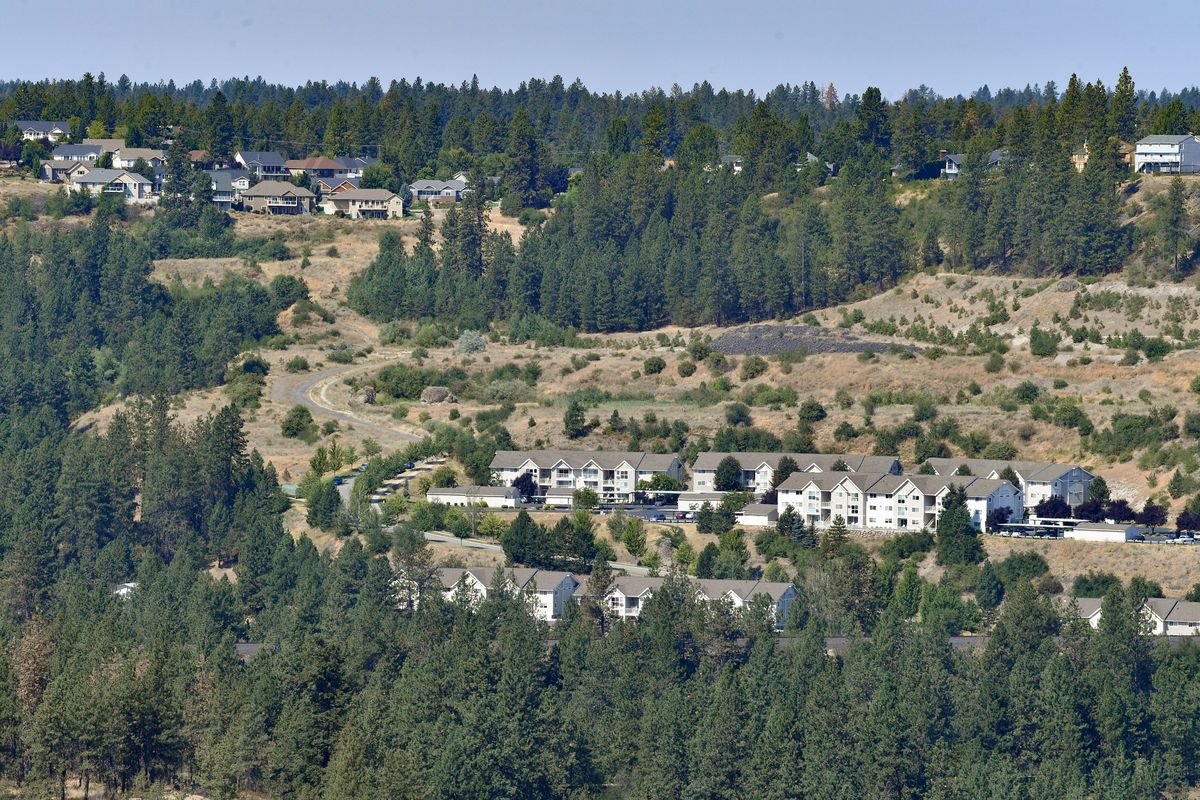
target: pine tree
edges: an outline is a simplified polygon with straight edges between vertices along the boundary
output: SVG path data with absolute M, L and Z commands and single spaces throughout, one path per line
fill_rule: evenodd
M 1134 82 L 1126 65 L 1122 70 L 1110 100 L 1109 115 L 1111 128 L 1114 135 L 1125 141 L 1132 141 L 1136 133 L 1138 123 L 1137 100 Z

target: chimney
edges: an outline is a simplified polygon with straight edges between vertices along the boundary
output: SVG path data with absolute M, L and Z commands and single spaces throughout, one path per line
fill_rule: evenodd
M 945 160 L 948 154 L 947 150 L 943 149 L 939 149 L 939 160 Z

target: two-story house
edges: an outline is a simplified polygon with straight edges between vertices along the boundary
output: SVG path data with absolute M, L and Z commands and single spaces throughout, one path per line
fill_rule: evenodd
M 279 153 L 272 151 L 239 151 L 235 156 L 235 161 L 259 180 L 276 180 L 287 181 L 291 176 L 291 172 L 285 165 L 285 161 Z
M 1136 142 L 1134 156 L 1135 171 L 1141 173 L 1192 174 L 1200 171 L 1200 144 L 1194 135 L 1154 135 L 1146 137 Z
M 311 213 L 315 202 L 315 194 L 309 190 L 286 181 L 266 180 L 255 184 L 241 194 L 244 207 L 248 212 L 276 215 L 291 215 Z
M 399 195 L 386 189 L 373 189 L 347 188 L 340 191 L 332 192 L 324 196 L 321 205 L 326 214 L 342 216 L 352 219 L 401 219 L 404 214 L 404 201 Z
M 84 144 L 75 145 L 71 144 L 63 144 L 56 147 L 52 152 L 52 158 L 56 160 L 95 163 L 102 154 L 103 150 L 100 146 Z
M 152 183 L 142 175 L 117 169 L 92 168 L 82 174 L 73 176 L 67 190 L 75 192 L 87 192 L 94 196 L 108 196 L 117 195 L 122 197 L 126 203 L 148 204 L 156 201 Z
M 456 202 L 461 199 L 462 193 L 467 189 L 467 184 L 461 180 L 440 181 L 424 179 L 413 181 L 409 188 L 413 202 L 450 203 Z
M 561 618 L 567 603 L 571 601 L 579 585 L 578 579 L 566 572 L 525 568 L 503 568 L 503 577 L 509 585 L 525 595 L 535 618 L 548 622 L 555 621 Z M 479 601 L 485 600 L 497 581 L 497 568 L 487 567 L 462 568 L 443 568 L 439 570 L 439 578 L 446 598 L 454 601 L 463 593 Z

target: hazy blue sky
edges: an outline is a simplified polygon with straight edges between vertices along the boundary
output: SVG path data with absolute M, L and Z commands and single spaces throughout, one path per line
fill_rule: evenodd
M 1086 81 L 1099 77 L 1111 88 L 1122 65 L 1128 64 L 1140 89 L 1175 89 L 1198 82 L 1188 41 L 1200 22 L 1200 2 L 1174 3 L 1150 30 L 1135 27 L 1136 5 L 1116 0 L 1016 0 L 981 3 L 944 0 L 797 0 L 661 2 L 654 0 L 354 0 L 242 0 L 236 3 L 168 0 L 124 0 L 115 6 L 80 0 L 0 0 L 5 28 L 28 35 L 0 40 L 0 78 L 77 77 L 87 70 L 142 80 L 256 76 L 291 85 L 310 80 L 363 80 L 375 74 L 385 83 L 403 77 L 457 83 L 477 73 L 484 86 L 514 87 L 529 76 L 580 78 L 592 89 L 628 91 L 708 80 L 717 87 L 767 89 L 781 82 L 833 82 L 842 94 L 878 84 L 890 98 L 923 83 L 946 95 L 968 93 L 986 82 L 993 88 L 1054 80 L 1062 87 L 1073 71 Z M 72 47 L 74 33 L 91 44 Z

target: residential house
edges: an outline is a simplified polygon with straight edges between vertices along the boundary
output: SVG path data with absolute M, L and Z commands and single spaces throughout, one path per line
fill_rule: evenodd
M 235 161 L 244 168 L 253 174 L 259 180 L 288 180 L 291 176 L 290 170 L 285 166 L 285 162 L 281 155 L 273 151 L 239 151 L 235 156 Z
M 942 176 L 947 179 L 954 179 L 960 173 L 967 155 L 962 153 L 952 154 L 943 152 L 942 157 L 945 163 L 942 172 Z M 1007 156 L 1005 150 L 997 149 L 992 151 L 988 154 L 984 168 L 990 171 L 998 168 Z
M 1137 142 L 1134 157 L 1135 172 L 1141 173 L 1192 174 L 1200 171 L 1200 144 L 1194 136 L 1190 135 L 1154 135 L 1143 138 Z
M 1142 528 L 1136 525 L 1108 523 L 1102 522 L 1083 522 L 1073 527 L 1063 528 L 1063 538 L 1094 542 L 1122 542 L 1133 541 L 1142 534 Z
M 485 506 L 489 508 L 516 508 L 521 498 L 518 490 L 511 486 L 472 486 L 444 488 L 431 488 L 425 493 L 428 502 L 454 506 Z
M 84 138 L 82 144 L 87 145 L 100 146 L 102 153 L 114 153 L 125 146 L 125 139 L 117 138 Z
M 377 163 L 378 159 L 370 156 L 350 157 L 344 156 L 333 159 L 341 166 L 341 173 L 354 178 L 362 178 L 366 168 L 371 165 Z
M 143 176 L 125 170 L 115 169 L 92 168 L 82 175 L 73 175 L 68 186 L 68 191 L 79 192 L 88 192 L 94 196 L 109 195 L 121 195 L 127 203 L 145 204 L 155 202 L 156 198 L 153 191 L 153 184 Z
M 739 487 L 760 494 L 770 489 L 774 479 L 774 472 L 783 456 L 791 457 L 803 472 L 827 472 L 843 463 L 849 472 L 866 472 L 899 474 L 902 470 L 899 460 L 894 457 L 850 454 L 772 453 L 753 452 L 741 453 L 707 452 L 700 454 L 692 468 L 693 477 L 692 488 L 693 492 L 712 492 L 716 490 L 715 483 L 716 470 L 721 462 L 730 455 L 739 462 L 742 471 L 739 480 Z
M 136 148 L 122 147 L 113 153 L 113 169 L 131 169 L 138 160 L 143 160 L 157 173 L 161 173 L 165 170 L 166 154 L 164 150 L 153 148 Z
M 266 180 L 255 184 L 248 189 L 242 192 L 242 200 L 245 210 L 254 213 L 262 213 L 276 215 L 290 215 L 312 213 L 316 195 L 309 190 L 286 181 Z
M 18 120 L 12 124 L 19 129 L 24 140 L 40 140 L 45 139 L 54 144 L 70 136 L 70 125 L 68 121 Z
M 461 199 L 462 194 L 467 187 L 466 182 L 459 180 L 440 181 L 421 179 L 413 182 L 410 186 L 410 192 L 412 196 L 413 202 L 454 203 Z
M 126 599 L 137 589 L 139 584 L 136 582 L 127 582 L 119 585 L 113 590 L 112 595 L 120 599 Z
M 734 174 L 740 174 L 743 170 L 743 158 L 738 155 L 725 155 L 720 157 L 719 165 L 723 168 L 730 168 Z
M 322 207 L 326 214 L 334 214 L 352 219 L 401 219 L 404 214 L 404 201 L 399 195 L 386 189 L 372 189 L 348 188 L 341 191 L 326 195 L 322 203 Z
M 579 582 L 571 573 L 527 568 L 502 568 L 506 580 L 517 590 L 526 594 L 530 601 L 532 612 L 537 619 L 548 622 L 560 619 L 566 606 L 578 590 Z M 497 580 L 497 568 L 485 567 L 474 567 L 465 569 L 445 568 L 439 570 L 439 576 L 445 596 L 451 600 L 457 599 L 460 592 L 466 592 L 477 600 L 485 600 Z
M 101 146 L 83 144 L 77 145 L 63 144 L 56 147 L 52 153 L 53 159 L 61 161 L 69 161 L 95 163 L 103 152 Z
M 1150 633 L 1155 635 L 1176 636 L 1200 636 L 1200 603 L 1172 598 L 1148 598 L 1143 603 L 1142 614 Z M 1102 615 L 1102 601 L 1098 598 L 1075 598 L 1073 602 L 1076 618 L 1084 620 L 1094 628 L 1098 628 Z
M 84 174 L 91 169 L 91 162 L 85 162 L 70 160 L 52 160 L 41 163 L 41 179 L 51 182 L 68 182 L 75 176 Z
M 496 453 L 491 465 L 497 484 L 510 485 L 523 474 L 529 474 L 538 486 L 539 494 L 546 496 L 554 489 L 570 492 L 580 489 L 592 489 L 606 502 L 630 502 L 638 484 L 660 474 L 665 474 L 679 481 L 683 480 L 683 465 L 676 456 L 653 454 L 643 452 L 546 450 L 530 451 L 501 451 Z
M 322 197 L 349 189 L 358 189 L 360 184 L 360 179 L 342 175 L 331 177 L 321 177 L 313 179 L 311 183 L 312 190 Z
M 890 473 L 827 473 L 797 472 L 778 486 L 777 504 L 780 516 L 790 509 L 806 523 L 826 527 L 839 516 L 848 528 L 883 530 L 917 530 L 936 527 L 946 496 L 953 487 L 962 487 L 966 495 L 966 505 L 973 525 L 980 531 L 987 532 L 989 515 L 999 509 L 1007 509 L 1012 514 L 1018 514 L 1021 507 L 1020 491 L 1007 481 L 967 476 L 898 475 Z
M 229 211 L 241 205 L 243 192 L 249 189 L 251 185 L 250 174 L 243 169 L 210 169 L 204 171 L 212 178 L 213 202 L 222 211 Z
M 303 159 L 285 160 L 284 165 L 293 177 L 307 174 L 310 178 L 319 177 L 333 177 L 339 174 L 344 174 L 345 170 L 343 164 L 336 160 L 322 156 L 316 156 Z
M 927 461 L 937 475 L 945 476 L 958 473 L 964 465 L 971 475 L 998 479 L 1007 467 L 1016 475 L 1026 509 L 1031 509 L 1053 496 L 1062 497 L 1072 508 L 1086 501 L 1088 489 L 1095 477 L 1093 473 L 1077 465 L 1030 461 L 965 458 L 932 458 Z

